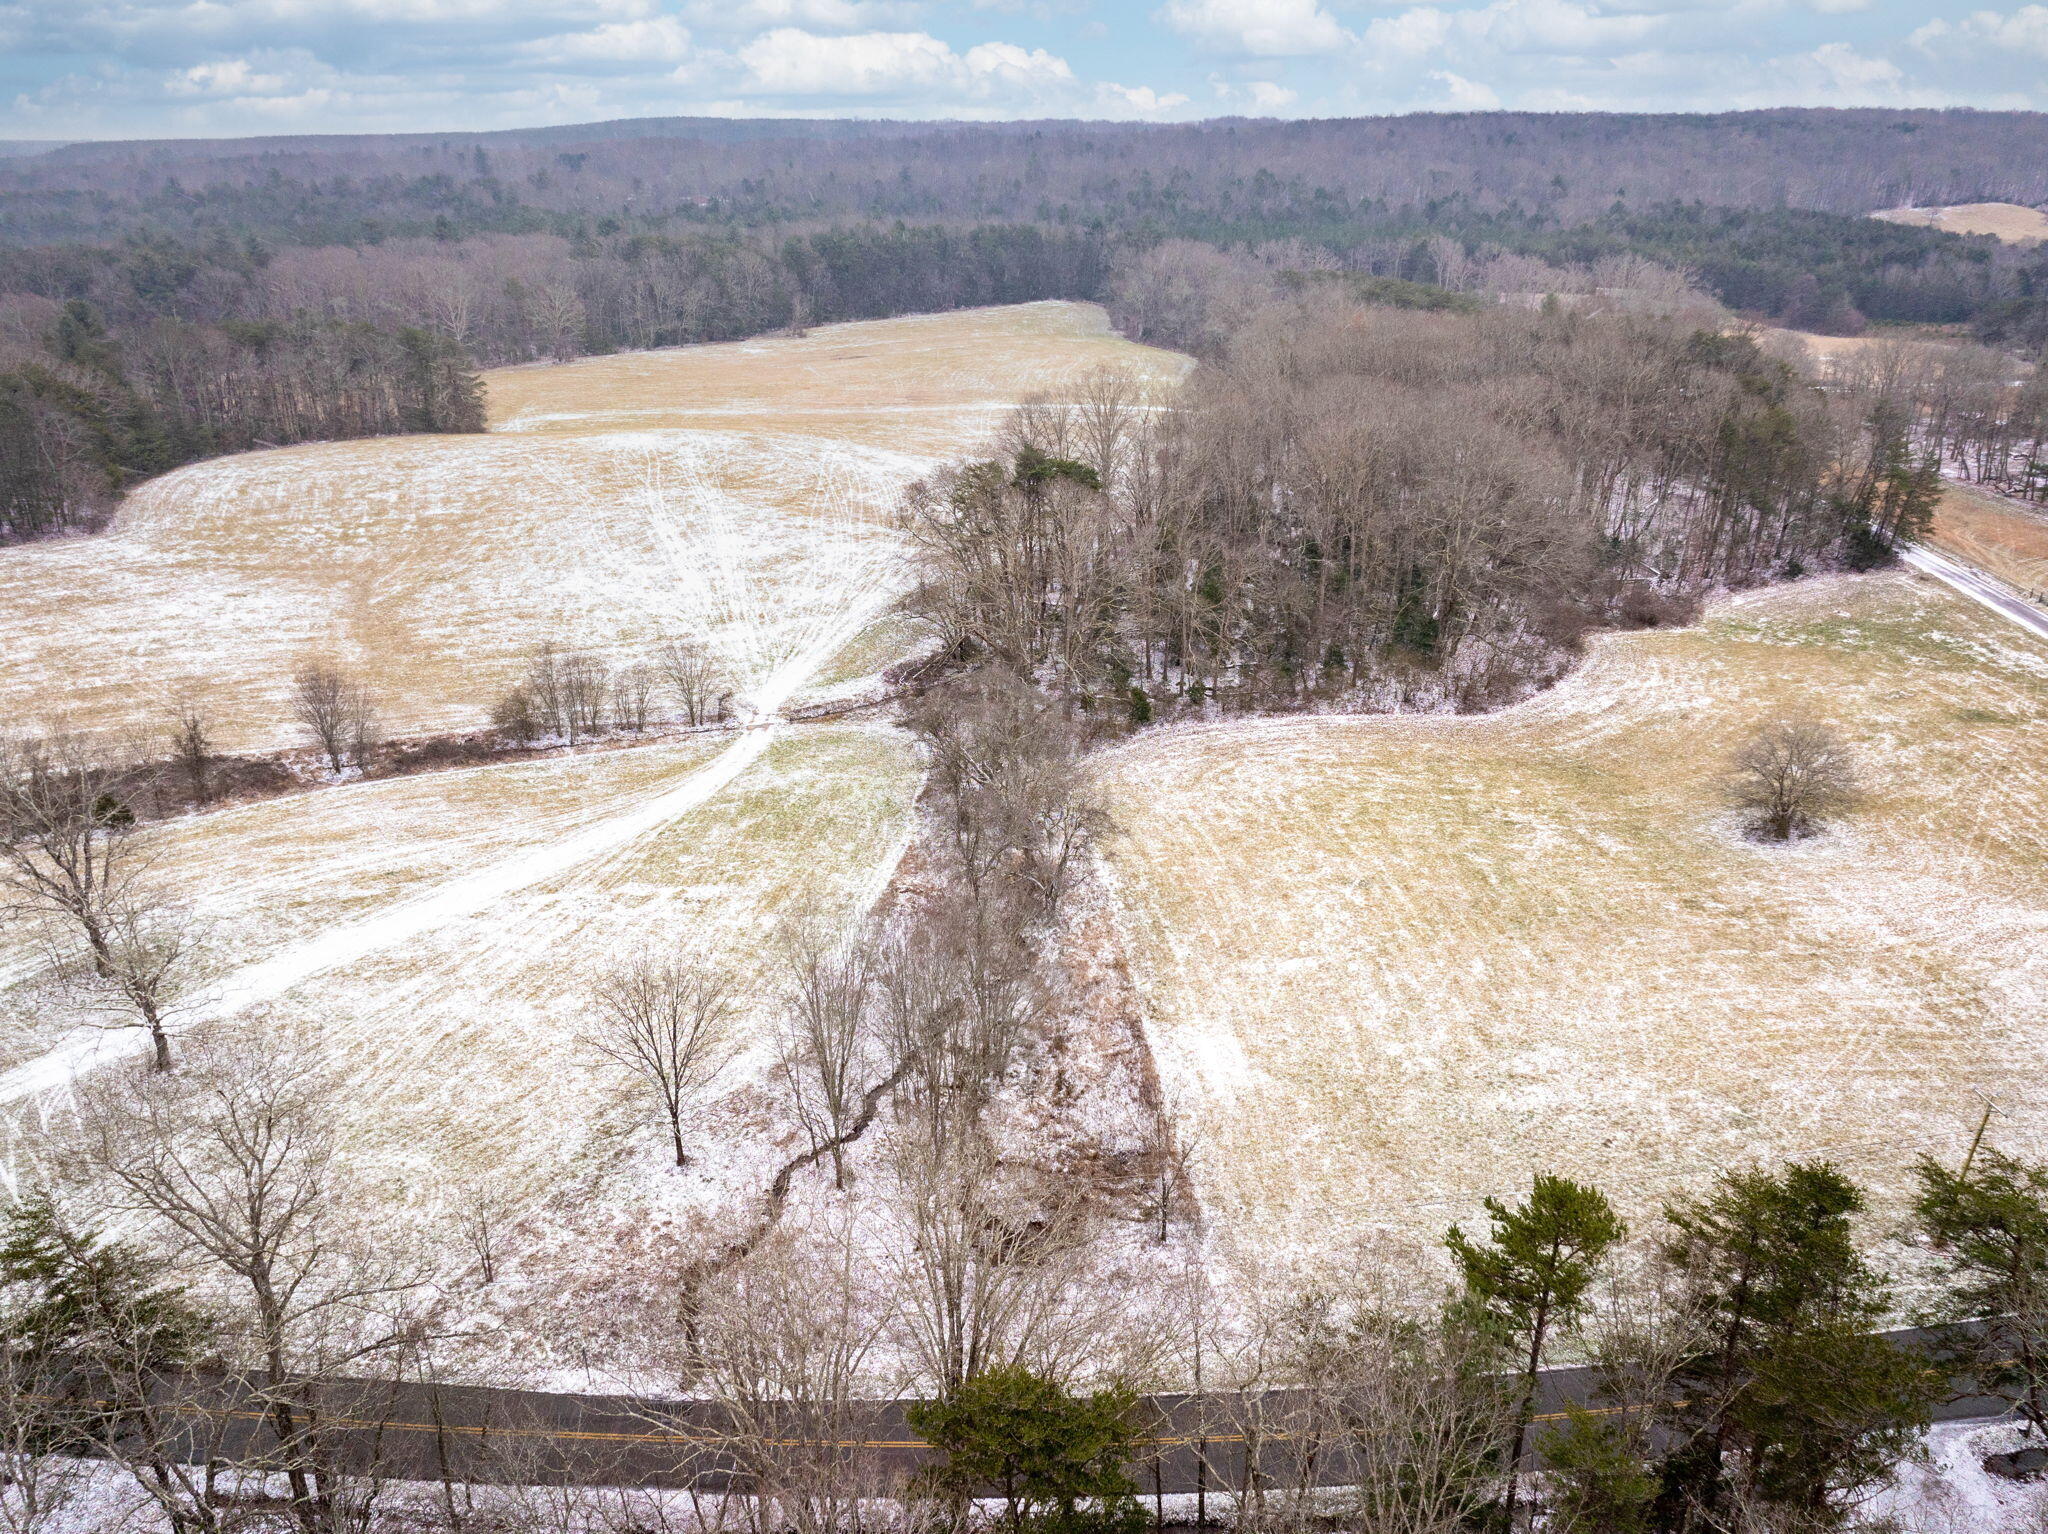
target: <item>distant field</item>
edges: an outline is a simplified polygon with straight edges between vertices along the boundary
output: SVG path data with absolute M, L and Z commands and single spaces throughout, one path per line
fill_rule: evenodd
M 2027 594 L 2048 593 L 2048 509 L 2032 511 L 1968 487 L 1950 486 L 1943 495 L 1928 544 L 1978 566 Z
M 1599 1182 L 1639 1222 L 1720 1167 L 1820 1153 L 1838 1159 L 1895 1210 L 1914 1153 L 1959 1154 L 1987 1096 L 1999 1103 L 1998 1141 L 2037 1156 L 2048 1151 L 2048 1103 L 2038 1091 L 2048 996 L 2048 648 L 1933 585 L 1887 576 L 1815 580 L 1722 603 L 1695 629 L 1610 637 L 1557 689 L 1497 716 L 1271 720 L 1149 733 L 1109 756 L 1103 771 L 1122 833 L 1110 857 L 1161 1072 L 1197 1152 L 1212 1229 L 1245 1246 L 1323 1270 L 1367 1247 L 1425 1262 L 1442 1229 L 1546 1168 Z M 1755 722 L 1805 709 L 1840 723 L 1864 762 L 1872 803 L 1839 832 L 1789 851 L 1742 840 L 1715 793 L 1720 763 Z
M 821 328 L 809 335 L 501 370 L 487 376 L 492 431 L 484 436 L 391 438 L 287 448 L 196 464 L 138 488 L 106 536 L 0 549 L 0 724 L 60 719 L 99 729 L 150 730 L 177 691 L 204 695 L 225 748 L 275 747 L 293 738 L 285 698 L 291 667 L 310 651 L 329 651 L 375 678 L 388 728 L 405 734 L 477 727 L 532 645 L 545 638 L 631 660 L 664 634 L 693 634 L 721 648 L 742 684 L 754 686 L 792 662 L 824 664 L 901 589 L 900 542 L 890 520 L 901 487 L 941 459 L 976 449 L 1019 397 L 1057 389 L 1104 365 L 1177 378 L 1186 359 L 1121 341 L 1092 305 L 1047 303 Z
M 2048 213 L 2038 208 L 2003 202 L 1988 202 L 1957 205 L 1939 208 L 1902 208 L 1879 211 L 1870 216 L 1895 223 L 1919 226 L 1963 234 L 1983 234 L 2014 243 L 2033 243 L 2048 239 Z

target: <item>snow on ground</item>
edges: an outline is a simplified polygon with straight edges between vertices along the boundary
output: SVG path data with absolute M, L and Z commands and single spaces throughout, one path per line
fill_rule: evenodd
M 1609 637 L 1556 689 L 1496 716 L 1278 719 L 1150 732 L 1108 756 L 1102 774 L 1122 833 L 1109 854 L 1163 1080 L 1196 1150 L 1213 1229 L 1312 1271 L 1357 1256 L 1430 1264 L 1442 1230 L 1549 1169 L 1601 1184 L 1639 1225 L 1725 1165 L 1827 1154 L 1877 1190 L 1880 1222 L 1897 1213 L 1912 1156 L 1960 1154 L 1987 1097 L 1998 1105 L 1993 1138 L 2019 1152 L 2048 1155 L 2048 1106 L 2037 1086 L 2048 1016 L 2048 648 L 1943 590 L 1904 575 L 1816 580 L 1725 601 L 1697 628 Z M 1731 825 L 1715 790 L 1725 757 L 1757 721 L 1790 710 L 1838 722 L 1862 759 L 1871 802 L 1837 831 L 1787 851 L 1750 844 Z
M 1944 491 L 1927 544 L 1999 577 L 2020 592 L 2048 596 L 2048 508 L 2031 508 L 1973 487 L 1950 485 Z
M 193 465 L 139 487 L 105 536 L 0 549 L 0 724 L 56 721 L 141 732 L 161 728 L 165 702 L 182 691 L 203 697 L 224 749 L 274 748 L 294 739 L 286 698 L 292 666 L 317 651 L 360 665 L 375 683 L 387 727 L 402 734 L 477 728 L 536 642 L 548 639 L 631 662 L 670 634 L 707 640 L 748 687 L 830 637 L 852 638 L 901 587 L 905 565 L 892 513 L 902 487 L 943 459 L 977 450 L 1024 394 L 1066 386 L 1100 365 L 1177 378 L 1186 360 L 1117 339 L 1096 306 L 1048 303 L 822 328 L 808 335 L 503 370 L 487 375 L 493 429 L 483 436 L 384 438 L 255 452 Z M 901 652 L 871 645 L 878 668 Z
M 781 978 L 780 933 L 792 917 L 845 926 L 875 902 L 907 843 L 920 772 L 906 737 L 885 727 L 794 725 L 778 717 L 791 701 L 860 685 L 906 651 L 911 635 L 886 609 L 908 575 L 892 512 L 902 486 L 940 459 L 982 448 L 1013 402 L 1113 365 L 1177 379 L 1187 360 L 1120 341 L 1092 305 L 1042 304 L 825 329 L 794 337 L 491 374 L 493 432 L 308 446 L 195 465 L 139 490 L 107 537 L 0 551 L 0 643 L 10 647 L 0 721 L 66 716 L 84 725 L 135 730 L 183 679 L 205 677 L 218 745 L 247 747 L 286 739 L 281 692 L 294 661 L 328 645 L 375 678 L 387 725 L 401 731 L 470 726 L 543 637 L 629 659 L 663 635 L 690 634 L 718 647 L 741 682 L 740 729 L 663 744 L 344 786 L 144 828 L 154 880 L 195 907 L 210 972 L 178 1019 L 187 1038 L 240 1031 L 317 1035 L 348 1076 L 336 1129 L 352 1204 L 387 1244 L 410 1251 L 463 1316 L 462 1367 L 510 1381 L 589 1378 L 588 1335 L 630 1368 L 634 1336 L 604 1322 L 623 1302 L 607 1281 L 653 1282 L 744 1229 L 797 1132 L 767 1079 Z M 675 1169 L 637 1091 L 581 1043 L 593 980 L 626 958 L 682 953 L 732 974 L 741 1008 L 737 1058 L 693 1130 L 693 1165 Z M 0 931 L 0 1182 L 58 1175 L 74 1079 L 136 1054 L 140 1033 L 99 1029 L 29 929 Z M 479 1285 L 455 1226 L 472 1201 L 495 1204 L 512 1227 L 499 1283 Z
M 458 1285 L 470 1259 L 456 1237 L 459 1212 L 472 1200 L 487 1200 L 515 1227 L 504 1258 L 516 1270 L 531 1247 L 548 1247 L 524 1294 L 509 1284 L 472 1322 L 536 1368 L 545 1349 L 524 1326 L 544 1329 L 550 1307 L 618 1254 L 613 1245 L 671 1228 L 707 1240 L 727 1204 L 757 1195 L 760 1164 L 786 1149 L 787 1127 L 766 1107 L 782 924 L 799 914 L 842 924 L 872 904 L 906 841 L 920 770 L 897 731 L 861 725 L 747 730 L 714 755 L 704 744 L 478 769 L 271 802 L 167 830 L 187 842 L 178 865 L 227 967 L 187 1027 L 315 1030 L 345 1067 L 350 1087 L 336 1129 L 349 1189 L 392 1249 L 430 1253 L 434 1278 Z M 697 1167 L 666 1165 L 662 1137 L 631 1080 L 604 1066 L 581 1041 L 595 979 L 634 956 L 686 956 L 733 975 L 738 1057 L 696 1130 Z M 43 1150 L 61 1142 L 67 1097 L 60 1090 L 20 1096 L 9 1107 L 7 1173 L 31 1177 L 45 1170 Z M 16 1068 L 37 1087 L 51 1074 L 36 1063 Z M 489 1335 L 470 1351 L 491 1366 Z
M 1881 1527 L 1890 1519 L 1901 1534 L 2037 1534 L 2048 1525 L 2048 1479 L 2013 1481 L 1992 1474 L 1984 1468 L 1984 1458 L 2022 1447 L 2029 1441 L 2018 1424 L 1966 1422 L 1938 1425 L 1926 1435 L 1924 1460 L 1901 1467 L 1889 1484 L 1863 1503 L 1858 1511 L 1864 1527 Z

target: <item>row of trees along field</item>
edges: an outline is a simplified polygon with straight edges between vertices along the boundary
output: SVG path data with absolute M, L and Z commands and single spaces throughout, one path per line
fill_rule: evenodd
M 249 239 L 189 247 L 144 237 L 113 247 L 46 247 L 0 254 L 0 542 L 93 526 L 128 484 L 198 458 L 260 446 L 408 431 L 481 431 L 482 394 L 472 366 L 738 338 L 792 325 L 1101 293 L 1108 251 L 1099 233 L 1016 226 L 826 229 L 778 243 L 691 232 L 577 241 L 546 235 L 481 240 L 456 250 L 433 241 L 272 251 Z
M 1297 124 L 955 126 L 648 123 L 503 136 L 78 146 L 0 161 L 0 539 L 91 526 L 132 481 L 199 456 L 257 445 L 398 430 L 475 430 L 479 418 L 466 362 L 484 365 L 739 337 L 790 325 L 1048 298 L 1114 298 L 1118 271 L 1176 237 L 1285 264 L 1479 292 L 1546 292 L 1545 273 L 1632 262 L 1686 269 L 1725 304 L 1801 327 L 1853 332 L 1869 320 L 1971 323 L 1985 339 L 2025 349 L 2048 344 L 2048 257 L 1989 240 L 1868 220 L 1866 208 L 1926 198 L 2039 197 L 2039 120 L 2024 114 L 1786 113 L 1703 119 L 1485 116 Z
M 0 304 L 0 544 L 96 526 L 128 485 L 196 459 L 263 446 L 414 431 L 477 431 L 483 427 L 481 388 L 463 348 L 443 334 L 409 325 L 387 329 L 359 323 L 306 319 L 196 323 L 158 315 L 110 327 L 86 300 L 40 301 L 17 296 Z
M 1005 458 L 952 468 L 914 490 L 910 510 L 929 576 L 916 601 L 955 653 L 994 656 L 1092 707 L 1128 705 L 1141 720 L 1166 704 L 1260 707 L 1342 699 L 1367 706 L 1490 706 L 1549 676 L 1587 627 L 1680 617 L 1699 593 L 1883 556 L 1892 537 L 1925 521 L 1939 485 L 1900 412 L 1914 385 L 1900 378 L 1878 409 L 1862 389 L 1824 392 L 1747 338 L 1680 317 L 1460 305 L 1438 312 L 1357 306 L 1339 293 L 1316 291 L 1256 310 L 1166 412 L 1106 376 L 1079 402 L 1026 407 L 1011 424 Z

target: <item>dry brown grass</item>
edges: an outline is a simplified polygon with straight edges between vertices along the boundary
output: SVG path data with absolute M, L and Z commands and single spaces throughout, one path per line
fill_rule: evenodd
M 493 431 L 474 437 L 412 437 L 301 446 L 196 464 L 139 487 L 104 537 L 0 549 L 0 725 L 64 718 L 95 729 L 147 730 L 158 725 L 166 696 L 183 688 L 204 692 L 223 748 L 270 748 L 293 738 L 285 695 L 294 662 L 315 650 L 362 667 L 374 680 L 389 727 L 405 733 L 472 729 L 542 637 L 632 660 L 662 634 L 693 633 L 722 648 L 741 679 L 757 682 L 792 658 L 851 638 L 902 579 L 892 512 L 903 485 L 941 458 L 976 450 L 1015 400 L 1110 364 L 1177 377 L 1186 360 L 1120 340 L 1096 306 L 1048 303 L 817 329 L 809 335 L 503 370 L 488 375 Z
M 2031 244 L 2048 239 L 2048 211 L 2006 202 L 1985 202 L 1934 208 L 1903 208 L 1879 211 L 1870 216 L 1896 223 L 1926 227 L 1963 234 L 1985 234 L 2010 243 Z
M 1960 1151 L 1986 1095 L 2001 1102 L 2000 1141 L 2035 1156 L 2048 1152 L 2048 1104 L 2037 1088 L 2048 1013 L 2048 647 L 1929 583 L 1890 576 L 1815 580 L 1722 604 L 1698 628 L 1606 638 L 1580 671 L 1548 694 L 1493 717 L 1270 719 L 1148 734 L 1110 755 L 1103 769 L 1122 834 L 1110 856 L 1163 1078 L 1182 1106 L 1215 1229 L 1248 1246 L 1327 1270 L 1364 1247 L 1425 1262 L 1443 1229 L 1546 1168 L 1603 1184 L 1638 1222 L 1721 1167 L 1816 1153 L 1837 1158 L 1895 1210 L 1914 1153 Z M 1715 783 L 1732 748 L 1763 718 L 1804 709 L 1839 723 L 1864 766 L 1872 801 L 1838 832 L 1788 850 L 1749 843 L 1725 814 Z
M 2048 511 L 2031 511 L 1976 490 L 1951 486 L 1944 492 L 1929 539 L 1931 545 L 1996 576 L 2026 594 L 2048 593 Z

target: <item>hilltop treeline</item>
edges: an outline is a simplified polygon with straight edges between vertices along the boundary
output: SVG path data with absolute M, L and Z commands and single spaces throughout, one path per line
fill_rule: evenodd
M 2048 344 L 2048 254 L 1861 217 L 1867 208 L 1908 201 L 2048 197 L 2048 119 L 2037 115 L 1867 111 L 1679 117 L 1473 115 L 1301 123 L 925 125 L 638 123 L 504 135 L 75 146 L 0 162 L 0 540 L 93 524 L 126 483 L 193 458 L 252 445 L 399 430 L 475 430 L 480 421 L 469 366 L 741 337 L 785 326 L 1047 298 L 1115 300 L 1154 253 L 1184 243 L 1277 267 L 1330 268 L 1377 281 L 1541 297 L 1562 269 L 1682 269 L 1729 307 L 1803 328 L 1853 332 L 1869 321 L 1973 323 L 1985 339 L 2026 351 Z
M 12 244 L 114 243 L 145 233 L 195 245 L 253 235 L 273 244 L 373 246 L 393 239 L 551 235 L 585 242 L 637 235 L 728 234 L 772 252 L 825 226 L 887 231 L 898 225 L 1086 230 L 1139 248 L 1169 237 L 1229 246 L 1302 239 L 1376 275 L 1398 275 L 1416 240 L 1445 235 L 1472 251 L 1507 250 L 1575 264 L 1622 253 L 1696 268 L 1724 303 L 1804 325 L 1848 319 L 1960 322 L 2048 291 L 2040 260 L 1988 239 L 1868 223 L 1868 210 L 1906 203 L 2048 199 L 2048 119 L 2043 114 L 1794 110 L 1712 116 L 1467 114 L 1289 123 L 1231 120 L 1194 124 L 733 124 L 695 119 L 612 124 L 509 134 L 83 145 L 0 163 L 0 239 Z
M 550 236 L 271 250 L 255 240 L 217 240 L 196 248 L 152 236 L 110 247 L 62 246 L 0 252 L 0 542 L 93 524 L 127 483 L 201 457 L 263 445 L 409 431 L 481 431 L 483 400 L 472 366 L 730 339 L 792 325 L 1102 293 L 1110 249 L 1099 232 L 1011 226 L 826 229 L 773 244 L 703 232 L 571 240 Z
M 1791 208 L 1850 215 L 1907 203 L 2048 199 L 2048 113 L 1787 109 L 1724 114 L 1512 113 L 1422 114 L 1296 122 L 1234 119 L 1167 125 L 1074 122 L 884 124 L 652 120 L 501 133 L 81 144 L 0 164 L 0 235 L 17 242 L 117 237 L 141 225 L 182 232 L 238 227 L 305 244 L 429 231 L 443 217 L 460 230 L 538 230 L 550 215 L 669 217 L 773 223 L 801 220 L 1149 221 L 1162 232 L 1233 239 L 1270 238 L 1403 207 L 1428 214 L 1462 202 L 1476 212 L 1547 216 L 1566 224 L 1678 200 L 1749 209 Z
M 1833 402 L 1750 340 L 1672 317 L 1503 308 L 1469 312 L 1361 308 L 1320 294 L 1260 311 L 1188 385 L 1182 410 L 1157 412 L 1108 377 L 1080 404 L 1026 408 L 1013 424 L 1006 459 L 955 467 L 914 491 L 911 508 L 930 574 L 918 602 L 956 654 L 989 654 L 1094 706 L 1127 706 L 1140 722 L 1169 706 L 1489 706 L 1550 675 L 1589 625 L 1661 621 L 1708 587 L 1746 585 L 1867 555 L 1928 498 L 1929 474 L 1903 451 L 1899 427 L 1877 447 L 1851 404 Z
M 193 460 L 259 446 L 410 431 L 475 431 L 483 428 L 481 389 L 464 351 L 442 334 L 409 324 L 392 328 L 302 317 L 284 321 L 201 323 L 158 317 L 110 328 L 89 302 L 27 302 L 17 295 L 0 315 L 0 543 L 96 526 L 128 484 Z

